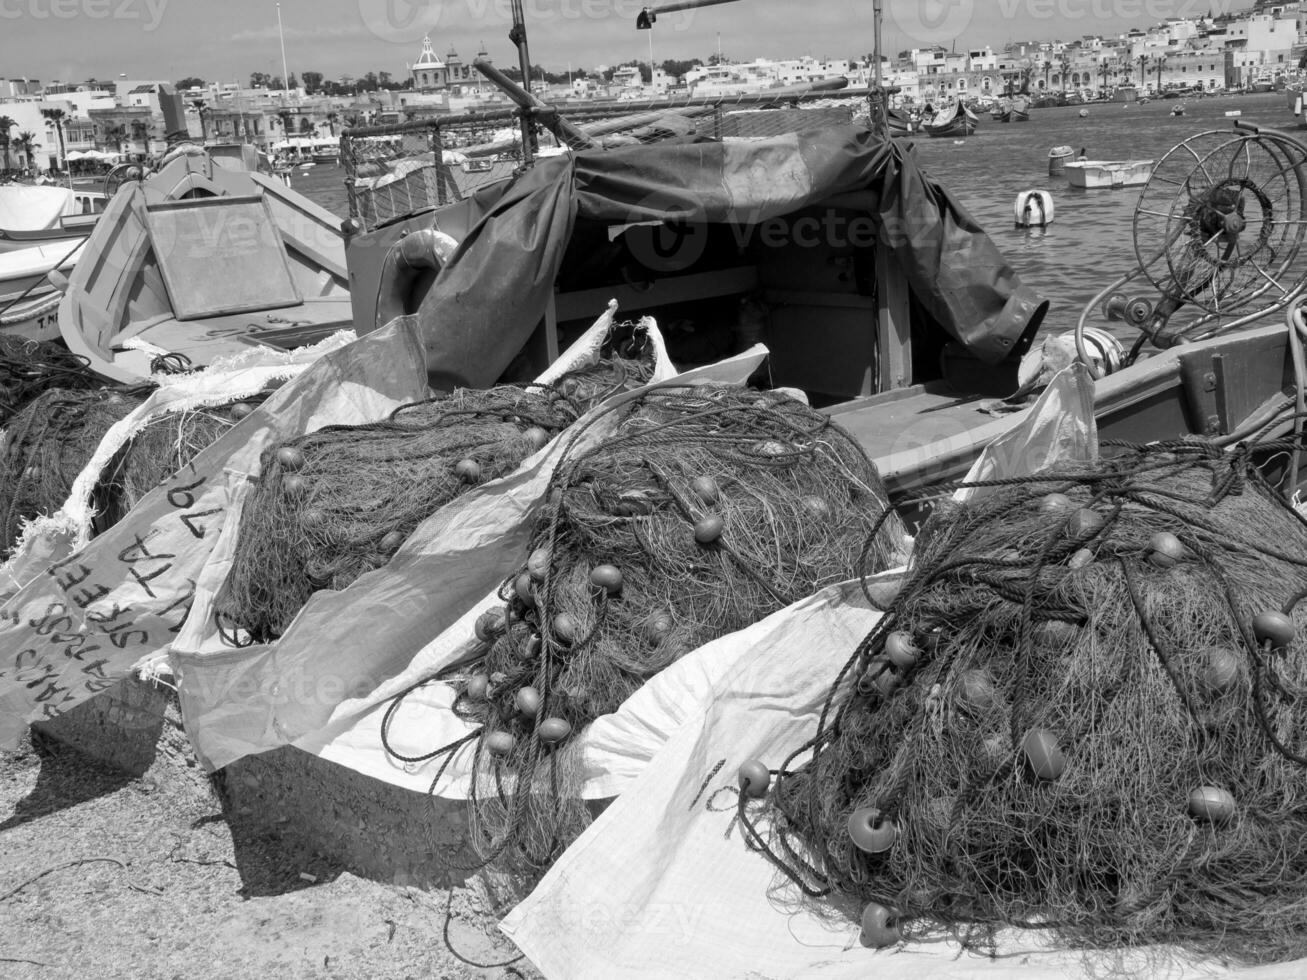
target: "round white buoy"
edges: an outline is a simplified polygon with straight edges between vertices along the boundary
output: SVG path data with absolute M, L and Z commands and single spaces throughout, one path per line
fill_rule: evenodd
M 1014 203 L 1014 219 L 1017 227 L 1042 227 L 1052 222 L 1054 215 L 1054 204 L 1052 196 L 1048 191 L 1031 189 L 1018 193 Z
M 1081 108 L 1078 113 L 1079 117 L 1084 118 L 1089 117 L 1089 111 L 1085 108 Z
M 1059 145 L 1049 150 L 1048 157 L 1048 172 L 1050 176 L 1056 176 L 1064 173 L 1066 161 L 1071 158 L 1073 151 L 1072 147 L 1068 145 Z

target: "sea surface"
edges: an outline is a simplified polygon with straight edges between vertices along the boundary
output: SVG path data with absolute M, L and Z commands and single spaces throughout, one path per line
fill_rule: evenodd
M 1048 176 L 1048 152 L 1053 146 L 1070 145 L 1077 154 L 1083 148 L 1091 159 L 1159 159 L 1183 140 L 1206 131 L 1232 131 L 1234 119 L 1225 117 L 1226 111 L 1240 110 L 1240 121 L 1275 128 L 1295 126 L 1282 92 L 1259 95 L 1230 95 L 1184 100 L 1185 115 L 1170 115 L 1179 100 L 1156 100 L 1146 104 L 1108 103 L 1085 106 L 1089 116 L 1081 119 L 1078 106 L 1032 110 L 1029 122 L 1002 124 L 983 114 L 976 133 L 962 141 L 945 138 L 912 137 L 910 141 L 923 168 L 961 201 L 989 233 L 1023 281 L 1051 301 L 1044 329 L 1055 332 L 1073 329 L 1083 305 L 1112 280 L 1134 268 L 1133 215 L 1142 187 L 1083 191 L 1070 188 L 1064 176 Z M 348 206 L 343 184 L 344 169 L 337 165 L 321 165 L 292 174 L 292 186 L 335 213 L 347 216 Z M 1050 191 L 1056 216 L 1048 227 L 1031 229 L 1014 227 L 1013 208 L 1017 194 L 1029 188 Z M 1127 337 L 1131 329 L 1115 323 L 1113 330 Z

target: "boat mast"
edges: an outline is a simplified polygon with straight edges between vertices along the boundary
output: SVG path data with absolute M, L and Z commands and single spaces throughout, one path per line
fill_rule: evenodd
M 875 99 L 879 106 L 878 118 L 875 125 L 880 135 L 888 137 L 888 105 L 887 98 L 882 82 L 881 53 L 882 23 L 883 5 L 882 0 L 873 0 L 873 43 Z
M 509 39 L 517 47 L 522 83 L 527 93 L 531 92 L 531 71 L 523 6 L 522 0 L 511 0 L 512 27 L 509 33 Z M 533 147 L 534 141 L 531 115 L 524 107 L 521 114 L 521 138 L 524 164 L 532 163 L 534 154 Z
M 289 78 L 284 43 L 284 38 L 280 8 L 280 0 L 277 0 L 276 5 L 281 56 L 283 67 L 283 103 L 288 95 L 288 87 Z

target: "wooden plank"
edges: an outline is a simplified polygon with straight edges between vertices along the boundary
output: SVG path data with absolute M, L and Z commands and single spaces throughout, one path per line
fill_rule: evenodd
M 877 349 L 879 353 L 880 375 L 877 381 L 879 391 L 885 391 L 910 385 L 912 381 L 912 347 L 910 323 L 908 286 L 892 249 L 882 246 L 875 249 L 877 291 L 879 302 L 877 321 Z

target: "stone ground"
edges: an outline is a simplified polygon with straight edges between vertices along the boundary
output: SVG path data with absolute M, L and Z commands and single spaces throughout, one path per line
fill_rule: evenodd
M 195 763 L 184 734 L 166 724 L 153 764 L 139 778 L 127 775 L 35 733 L 15 752 L 0 753 L 0 978 L 173 978 L 234 977 L 424 978 L 540 976 L 495 928 L 496 916 L 477 892 L 464 888 L 428 891 L 382 884 L 352 875 L 323 856 L 295 849 L 275 835 L 245 836 L 231 829 L 206 775 Z

